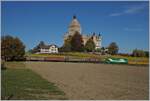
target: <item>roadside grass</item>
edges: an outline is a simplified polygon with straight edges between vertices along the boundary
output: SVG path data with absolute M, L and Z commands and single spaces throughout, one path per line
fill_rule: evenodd
M 68 99 L 65 97 L 65 93 L 62 91 L 57 87 L 56 87 L 54 83 L 50 83 L 44 79 L 43 78 L 32 71 L 28 69 L 22 68 L 21 69 L 7 68 L 6 70 L 2 70 L 1 73 L 1 86 L 2 84 L 1 91 L 1 98 L 2 100 L 7 99 L 10 97 L 11 100 L 37 100 L 35 99 L 42 100 L 46 100 L 57 99 L 55 100 Z M 11 64 L 10 62 L 9 65 Z M 13 64 L 14 66 L 14 63 Z

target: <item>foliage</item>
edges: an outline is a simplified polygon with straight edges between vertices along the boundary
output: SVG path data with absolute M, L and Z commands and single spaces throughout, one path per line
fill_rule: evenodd
M 5 36 L 2 36 L 1 41 L 1 50 L 2 48 L 1 53 L 2 59 L 7 60 L 5 61 L 12 60 L 20 60 L 24 59 L 25 49 L 25 47 L 22 41 L 17 37 L 13 37 L 9 35 Z
M 92 39 L 91 37 L 87 42 L 86 41 L 85 47 L 84 47 L 87 52 L 93 52 L 91 51 L 95 50 L 95 44 Z
M 109 54 L 113 55 L 117 54 L 119 49 L 118 45 L 114 42 L 113 42 L 108 46 L 108 50 Z
M 65 41 L 63 46 L 60 48 L 59 49 L 60 52 L 67 52 L 71 51 L 71 42 L 72 38 L 73 37 L 69 36 L 68 37 Z
M 1 63 L 1 70 L 5 70 L 6 68 L 4 60 L 2 60 Z
M 101 52 L 101 48 L 97 48 L 99 49 L 95 49 L 95 52 Z
M 28 69 L 8 69 L 4 71 L 2 71 L 2 95 L 1 95 L 3 100 L 6 99 L 8 99 L 9 96 L 11 100 L 32 100 L 30 99 L 34 100 L 36 99 L 40 100 L 56 99 L 65 99 L 65 97 L 64 92 L 60 91 L 54 84 L 47 81 L 41 77 L 30 70 Z
M 31 50 L 31 53 L 35 53 L 39 52 L 41 47 L 45 46 L 45 43 L 43 41 L 39 41 L 41 42 L 35 47 Z
M 127 53 L 118 53 L 118 55 L 123 56 L 131 56 L 131 54 Z
M 145 51 L 145 56 L 148 57 L 149 57 L 149 51 Z
M 30 48 L 27 52 L 27 54 L 32 54 L 33 52 L 32 48 L 31 50 Z
M 132 56 L 137 57 L 145 57 L 146 55 L 144 51 L 142 50 L 135 49 L 134 51 L 133 49 Z
M 72 38 L 71 41 L 71 50 L 77 52 L 83 52 L 84 50 L 84 46 L 83 42 L 82 35 L 81 36 L 79 32 L 75 32 L 75 33 Z

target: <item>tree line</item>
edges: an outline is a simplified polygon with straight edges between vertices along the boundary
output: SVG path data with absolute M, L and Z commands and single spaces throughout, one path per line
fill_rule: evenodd
M 71 52 L 69 51 L 78 52 L 104 52 L 105 50 L 105 48 L 103 47 L 100 49 L 95 49 L 96 46 L 93 40 L 93 37 L 89 38 L 85 44 L 85 46 L 83 42 L 82 35 L 78 32 L 77 32 L 72 36 L 68 36 L 68 37 L 65 41 L 63 46 L 59 49 L 61 52 Z M 108 47 L 108 52 L 109 54 L 114 55 L 118 53 L 119 49 L 118 45 L 114 42 L 112 42 Z
M 1 36 L 1 59 L 7 61 L 20 60 L 24 60 L 25 58 L 25 46 L 23 42 L 17 37 L 9 36 L 11 35 Z M 101 52 L 101 53 L 105 52 L 106 49 L 103 47 L 100 49 L 95 50 L 95 45 L 92 39 L 92 37 L 87 41 L 85 45 L 84 45 L 82 37 L 82 35 L 77 32 L 77 33 L 74 34 L 74 36 L 69 36 L 68 39 L 66 39 L 62 47 L 59 48 L 59 52 Z M 136 49 L 134 50 L 133 51 L 131 55 L 126 54 L 128 55 L 126 56 L 143 57 L 149 57 L 149 51 L 145 51 Z M 113 55 L 118 54 L 119 47 L 118 46 L 115 42 L 113 42 L 106 48 L 108 49 L 107 53 Z M 45 44 L 42 40 L 38 45 L 31 50 L 29 51 L 32 53 L 40 52 L 39 51 L 40 47 L 45 45 Z

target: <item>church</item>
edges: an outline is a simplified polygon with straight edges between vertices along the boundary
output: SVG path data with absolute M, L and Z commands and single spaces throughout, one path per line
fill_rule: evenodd
M 79 32 L 82 36 L 84 45 L 85 45 L 87 41 L 91 38 L 93 39 L 93 43 L 94 42 L 96 47 L 94 48 L 96 49 L 100 49 L 102 46 L 101 47 L 102 37 L 99 33 L 98 35 L 95 33 L 90 34 L 92 35 L 87 35 L 82 33 L 82 29 L 80 24 L 79 21 L 78 21 L 76 16 L 73 16 L 73 18 L 71 24 L 69 25 L 68 32 L 65 33 L 64 38 L 64 43 L 65 41 L 68 37 L 68 36 L 72 36 L 76 33 L 74 32 Z

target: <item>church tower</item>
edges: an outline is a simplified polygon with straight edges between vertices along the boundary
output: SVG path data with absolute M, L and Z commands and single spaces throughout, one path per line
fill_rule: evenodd
M 75 32 L 79 32 L 81 35 L 81 27 L 79 21 L 78 21 L 76 16 L 74 14 L 72 22 L 71 21 L 71 25 L 70 23 L 68 30 L 69 28 L 68 34 L 72 36 L 72 34 L 73 36 Z
M 101 48 L 101 45 L 102 37 L 99 33 L 99 35 L 96 35 L 96 33 L 93 33 L 93 35 L 87 36 L 83 34 L 81 29 L 81 25 L 80 25 L 79 21 L 78 21 L 76 16 L 73 16 L 73 18 L 68 28 L 68 32 L 65 33 L 64 38 L 64 42 L 65 44 L 65 40 L 70 36 L 72 36 L 76 33 L 74 32 L 80 32 L 78 33 L 82 34 L 83 42 L 84 46 L 85 45 L 87 41 L 91 38 L 93 39 L 93 43 L 94 42 L 96 47 L 94 48 L 97 49 Z

